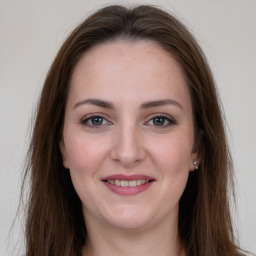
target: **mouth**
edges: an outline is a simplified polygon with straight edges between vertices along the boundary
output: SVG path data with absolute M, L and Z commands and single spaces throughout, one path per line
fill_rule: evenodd
M 122 175 L 114 175 L 103 178 L 102 180 L 108 189 L 109 189 L 113 192 L 120 195 L 135 195 L 142 192 L 146 190 L 152 185 L 155 180 L 151 177 L 143 175 L 134 175 L 130 176 Z
M 119 180 L 115 179 L 117 180 L 103 180 L 103 181 L 116 186 L 125 187 L 133 187 L 140 186 L 153 181 L 154 180 L 144 180 L 146 179 L 139 180 L 141 179 L 137 180 L 129 180 L 131 181 L 125 180 Z

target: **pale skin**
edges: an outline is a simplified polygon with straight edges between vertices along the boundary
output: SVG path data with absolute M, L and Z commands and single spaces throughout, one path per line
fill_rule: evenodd
M 66 107 L 63 134 L 63 139 L 60 144 L 63 160 L 63 164 L 70 172 L 73 184 L 81 201 L 88 234 L 88 240 L 83 249 L 83 256 L 148 255 L 174 256 L 186 255 L 178 236 L 178 220 L 179 200 L 185 188 L 189 172 L 195 170 L 194 161 L 200 162 L 199 154 L 195 149 L 193 116 L 190 95 L 181 68 L 175 59 L 154 42 L 148 41 L 141 41 L 133 42 L 122 39 L 98 45 L 86 52 L 75 68 L 71 81 Z M 149 175 L 153 180 L 148 189 L 133 195 L 121 195 L 110 190 L 102 180 L 103 177 L 117 174 L 128 175 Z

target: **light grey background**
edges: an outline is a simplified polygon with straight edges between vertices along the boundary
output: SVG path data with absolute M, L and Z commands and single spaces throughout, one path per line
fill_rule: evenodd
M 22 255 L 17 249 L 22 248 L 21 241 L 14 252 L 17 240 L 22 241 L 22 234 L 19 240 L 20 221 L 18 221 L 8 239 L 8 233 L 16 212 L 19 200 L 19 194 L 22 166 L 29 140 L 29 126 L 33 109 L 35 105 L 47 71 L 58 49 L 65 38 L 80 21 L 98 8 L 108 3 L 123 3 L 127 4 L 142 3 L 149 3 L 161 6 L 177 15 L 194 33 L 207 56 L 215 77 L 223 102 L 229 127 L 229 140 L 235 164 L 238 197 L 237 214 L 234 210 L 234 218 L 241 246 L 256 253 L 256 170 L 255 166 L 256 154 L 256 38 L 256 0 L 184 0 L 126 1 L 58 0 L 33 1 L 25 0 L 0 0 L 0 165 L 0 249 L 0 255 Z

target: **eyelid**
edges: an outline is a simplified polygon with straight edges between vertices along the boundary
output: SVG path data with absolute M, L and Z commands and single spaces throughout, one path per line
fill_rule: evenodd
M 149 125 L 148 123 L 154 119 L 155 118 L 161 117 L 162 118 L 166 119 L 168 122 L 168 124 L 161 126 L 151 125 L 153 126 L 160 129 L 163 128 L 161 129 L 168 127 L 168 126 L 177 124 L 176 120 L 172 117 L 169 115 L 161 113 L 156 114 L 152 115 L 148 118 L 148 120 L 143 124 Z
M 107 115 L 96 113 L 92 113 L 94 114 L 90 114 L 83 117 L 80 122 L 81 124 L 87 127 L 96 129 L 99 128 L 100 128 L 107 125 L 111 125 L 112 123 L 113 122 L 109 121 L 109 118 L 105 116 Z M 85 124 L 90 120 L 94 118 L 101 118 L 107 121 L 107 124 L 95 125 L 93 125 Z
M 80 123 L 84 126 L 90 128 L 98 129 L 99 128 L 103 128 L 103 127 L 108 125 L 112 125 L 113 123 L 114 122 L 110 121 L 111 118 L 101 113 L 93 113 L 87 115 L 82 118 L 81 117 Z M 160 113 L 155 114 L 149 115 L 146 122 L 144 122 L 144 125 L 147 125 L 152 126 L 159 129 L 163 129 L 172 125 L 173 125 L 177 124 L 176 120 L 173 117 L 168 114 Z M 98 117 L 104 119 L 107 123 L 104 124 L 94 125 L 87 124 L 87 122 L 91 119 L 96 118 Z M 154 119 L 159 117 L 164 118 L 168 123 L 166 124 L 157 126 L 157 125 L 150 124 L 148 123 Z

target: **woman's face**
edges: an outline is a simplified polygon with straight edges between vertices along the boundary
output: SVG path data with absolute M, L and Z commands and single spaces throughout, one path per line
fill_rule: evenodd
M 117 228 L 128 229 L 148 227 L 169 222 L 177 222 L 179 200 L 185 188 L 189 172 L 194 170 L 193 161 L 198 161 L 198 153 L 193 151 L 194 135 L 192 108 L 189 92 L 180 67 L 173 57 L 153 42 L 146 41 L 132 42 L 121 40 L 113 42 L 101 44 L 89 50 L 82 58 L 75 68 L 72 78 L 66 108 L 63 135 L 63 140 L 60 145 L 64 166 L 69 169 L 74 187 L 82 202 L 84 216 L 87 223 L 113 226 Z

